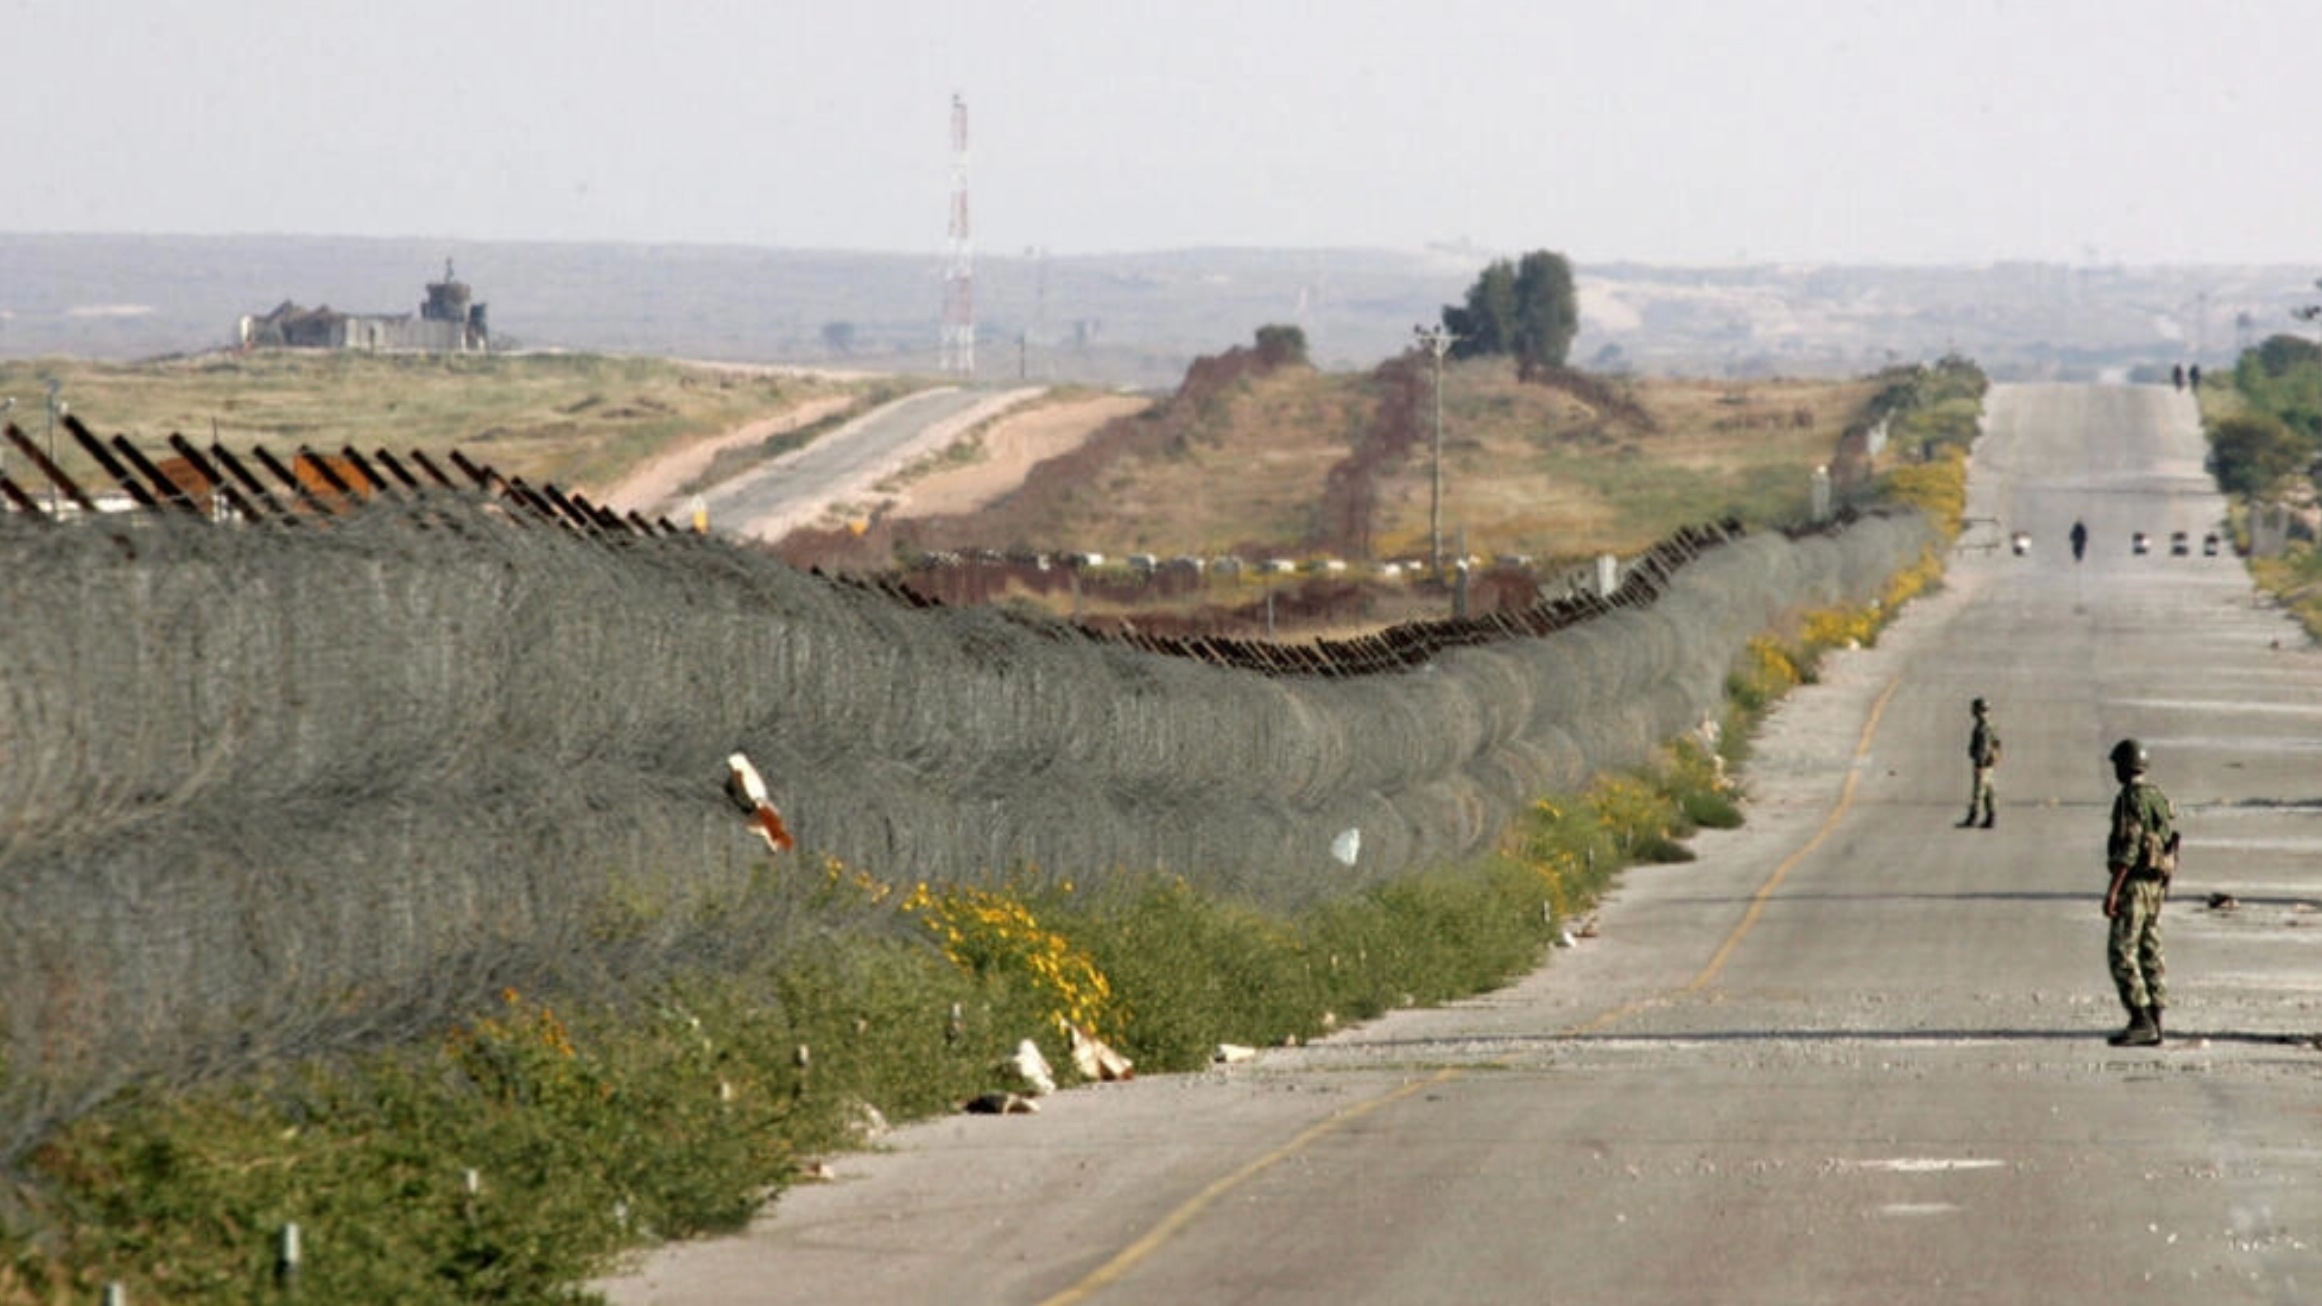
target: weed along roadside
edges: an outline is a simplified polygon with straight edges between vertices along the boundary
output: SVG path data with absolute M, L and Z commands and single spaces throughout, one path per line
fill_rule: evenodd
M 125 1100 L 68 1126 L 33 1155 L 45 1239 L 20 1244 L 0 1297 L 82 1299 L 112 1281 L 129 1283 L 129 1300 L 238 1302 L 265 1299 L 280 1228 L 299 1226 L 308 1300 L 539 1300 L 604 1268 L 622 1248 L 734 1229 L 828 1152 L 872 1141 L 879 1121 L 926 1117 L 1019 1081 L 1000 1068 L 1023 1038 L 1067 1069 L 1074 1025 L 1117 1048 L 1144 1075 L 1206 1066 L 1222 1044 L 1279 1045 L 1406 1005 L 1437 1003 L 1494 987 L 1533 966 L 1628 859 L 1683 856 L 1675 841 L 1696 824 L 1739 821 L 1706 750 L 1683 742 L 1654 769 L 1605 778 L 1580 797 L 1538 801 L 1496 854 L 1291 916 L 1274 916 L 1176 882 L 1093 890 L 1069 883 L 944 890 L 889 885 L 836 863 L 799 869 L 824 907 L 847 919 L 813 961 L 764 973 L 671 986 L 630 1008 L 570 1009 L 510 989 L 495 1014 L 459 1025 L 433 1046 L 288 1070 L 229 1088 Z
M 934 1117 L 1001 1090 L 1036 1102 L 1036 1062 L 1055 1080 L 1196 1070 L 1228 1047 L 1277 1046 L 1405 1006 L 1438 1003 L 1498 987 L 1541 963 L 1626 865 L 1683 858 L 1691 831 L 1740 820 L 1739 772 L 1757 714 L 1812 674 L 1822 652 L 1872 640 L 1893 611 L 1940 576 L 1933 545 L 1885 580 L 1859 570 L 1869 603 L 1790 611 L 1732 658 L 1705 663 L 1704 700 L 1726 692 L 1723 717 L 1560 793 L 1532 794 L 1471 851 L 1384 876 L 1333 880 L 1264 864 L 1211 875 L 1030 863 L 979 876 L 920 875 L 861 855 L 755 853 L 741 877 L 694 888 L 689 867 L 625 866 L 554 951 L 515 939 L 458 1013 L 384 1046 L 281 1058 L 240 1074 L 174 1079 L 155 1073 L 74 1102 L 26 1094 L 44 1067 L 0 1063 L 0 1092 L 48 1113 L 5 1162 L 12 1184 L 0 1192 L 0 1301 L 91 1301 L 115 1286 L 127 1302 L 368 1301 L 573 1301 L 625 1251 L 739 1227 L 831 1153 L 873 1142 L 886 1122 Z M 1887 474 L 1886 493 L 1924 512 L 1939 540 L 1956 531 L 1962 467 L 1949 453 Z M 362 984 L 328 992 L 331 1015 L 392 1028 Z M 1309 852 L 1326 867 L 1368 857 L 1372 833 L 1341 843 L 1332 824 Z M 675 954 L 711 959 L 693 969 L 624 965 Z M 789 810 L 810 842 L 811 805 Z

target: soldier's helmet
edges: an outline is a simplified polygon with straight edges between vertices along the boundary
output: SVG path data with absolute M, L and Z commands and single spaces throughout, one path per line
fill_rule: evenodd
M 1971 703 L 1971 711 L 1978 714 L 1984 713 L 1989 709 L 1985 699 L 1979 696 L 1973 699 Z
M 2109 757 L 2117 774 L 2124 776 L 2143 773 L 2149 766 L 2149 752 L 2140 742 L 2132 738 L 2125 738 L 2114 744 Z

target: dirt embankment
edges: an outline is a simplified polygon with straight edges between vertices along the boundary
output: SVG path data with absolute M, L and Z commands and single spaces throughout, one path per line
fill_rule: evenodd
M 1427 374 L 1414 355 L 1404 355 L 1382 362 L 1371 374 L 1378 397 L 1374 416 L 1346 458 L 1332 467 L 1326 478 L 1314 529 L 1306 543 L 1310 551 L 1338 557 L 1369 557 L 1378 495 L 1378 471 L 1407 459 L 1421 429 L 1418 415 L 1431 393 Z
M 1038 464 L 1079 448 L 1113 420 L 1135 416 L 1152 405 L 1150 397 L 1125 394 L 1107 394 L 1041 406 L 1000 418 L 979 440 L 982 456 L 973 463 L 947 467 L 905 482 L 894 494 L 884 513 L 894 519 L 954 516 L 979 511 L 1022 485 Z

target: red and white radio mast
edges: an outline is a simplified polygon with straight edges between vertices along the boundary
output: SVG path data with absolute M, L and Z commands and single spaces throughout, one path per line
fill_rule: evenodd
M 951 130 L 952 152 L 952 182 L 948 239 L 949 262 L 945 273 L 941 329 L 941 370 L 972 378 L 975 370 L 974 353 L 975 335 L 968 188 L 968 121 L 965 100 L 956 92 L 952 99 Z

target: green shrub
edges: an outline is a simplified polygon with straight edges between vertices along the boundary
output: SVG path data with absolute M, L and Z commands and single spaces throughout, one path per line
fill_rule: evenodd
M 2212 424 L 2210 432 L 2210 466 L 2221 489 L 2231 494 L 2248 496 L 2265 492 L 2286 475 L 2302 471 L 2315 457 L 2316 445 L 2314 438 L 2292 429 L 2279 418 L 2265 412 L 2250 412 L 2223 418 Z
M 1685 794 L 1680 802 L 1685 819 L 1698 828 L 1731 829 L 1740 827 L 1744 821 L 1744 815 L 1738 803 L 1725 793 L 1713 791 L 1705 791 Z

